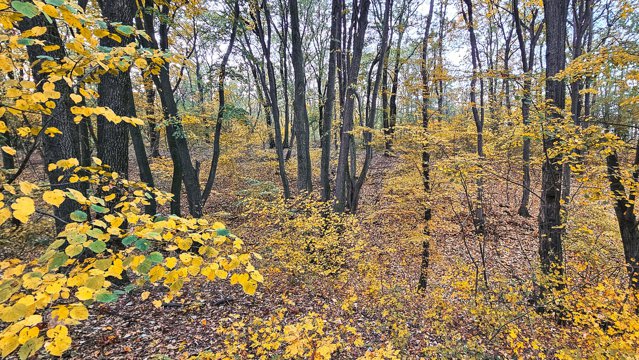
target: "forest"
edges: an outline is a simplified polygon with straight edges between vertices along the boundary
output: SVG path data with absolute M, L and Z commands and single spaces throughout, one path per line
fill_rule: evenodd
M 639 210 L 635 209 L 639 188 L 639 84 L 639 0 L 0 0 L 0 357 L 15 359 L 467 359 L 639 359 Z

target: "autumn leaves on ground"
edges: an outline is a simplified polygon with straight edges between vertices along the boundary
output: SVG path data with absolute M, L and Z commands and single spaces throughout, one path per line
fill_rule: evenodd
M 639 181 L 639 147 L 637 140 L 638 4 L 631 0 L 460 0 L 258 0 L 198 1 L 155 0 L 0 0 L 0 185 L 0 356 L 13 358 L 222 359 L 427 359 L 593 358 L 630 359 L 639 358 L 639 222 L 634 208 Z

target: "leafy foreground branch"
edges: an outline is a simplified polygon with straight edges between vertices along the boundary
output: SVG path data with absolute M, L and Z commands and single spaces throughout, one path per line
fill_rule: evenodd
M 151 216 L 143 213 L 151 195 L 162 205 L 170 200 L 170 195 L 149 187 L 145 184 L 126 180 L 98 165 L 87 167 L 78 166 L 77 161 L 65 160 L 51 166 L 61 168 L 70 176 L 71 182 L 80 181 L 93 185 L 101 193 L 87 196 L 73 189 L 41 191 L 39 186 L 28 182 L 20 182 L 18 188 L 5 184 L 1 195 L 0 224 L 9 220 L 27 224 L 31 222 L 37 209 L 58 207 L 67 200 L 77 203 L 80 209 L 71 214 L 71 220 L 41 257 L 30 262 L 12 259 L 1 262 L 2 278 L 0 285 L 0 320 L 8 324 L 0 334 L 0 348 L 3 358 L 15 352 L 23 360 L 37 353 L 43 346 L 50 355 L 61 356 L 71 345 L 68 326 L 76 325 L 89 318 L 89 310 L 93 303 L 108 303 L 117 301 L 118 297 L 150 283 L 165 288 L 165 297 L 153 300 L 153 305 L 159 307 L 178 296 L 184 284 L 199 276 L 212 281 L 223 279 L 242 286 L 244 292 L 252 295 L 263 278 L 250 261 L 260 255 L 243 252 L 243 241 L 230 233 L 222 223 L 199 219 L 189 219 L 176 216 Z M 142 300 L 148 300 L 150 293 L 146 291 L 141 294 Z

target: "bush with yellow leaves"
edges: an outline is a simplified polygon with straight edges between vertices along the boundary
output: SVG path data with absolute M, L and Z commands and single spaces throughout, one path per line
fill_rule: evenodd
M 337 357 L 341 354 L 363 354 L 357 359 L 399 359 L 399 351 L 395 350 L 389 343 L 378 349 L 367 348 L 362 337 L 353 326 L 349 325 L 346 320 L 339 318 L 326 319 L 323 315 L 313 312 L 287 323 L 286 314 L 286 309 L 281 308 L 268 318 L 256 317 L 249 321 L 240 319 L 236 320 L 233 316 L 217 329 L 217 333 L 225 339 L 222 343 L 221 348 L 199 354 L 195 359 L 225 359 L 248 358 L 269 359 L 273 358 L 292 359 L 311 359 L 326 360 Z
M 360 257 L 363 248 L 358 221 L 354 216 L 332 212 L 331 203 L 319 201 L 309 197 L 305 198 L 300 197 L 288 203 L 281 199 L 270 201 L 253 198 L 247 201 L 245 215 L 253 227 L 265 229 L 266 233 L 260 234 L 266 243 L 262 243 L 263 253 L 278 263 L 272 265 L 277 266 L 289 272 L 295 276 L 300 276 L 304 274 L 327 275 L 340 275 L 356 264 L 356 259 Z
M 2 224 L 10 217 L 21 223 L 28 224 L 34 213 L 48 214 L 45 203 L 52 207 L 60 206 L 65 200 L 79 203 L 81 209 L 71 213 L 71 220 L 42 256 L 32 261 L 13 259 L 0 262 L 0 319 L 6 324 L 0 332 L 0 353 L 4 357 L 16 351 L 21 359 L 28 358 L 44 347 L 50 355 L 61 356 L 70 346 L 72 341 L 67 327 L 88 318 L 91 303 L 113 303 L 121 296 L 148 283 L 163 286 L 166 290 L 165 296 L 152 302 L 157 307 L 179 295 L 184 284 L 199 275 L 209 280 L 228 279 L 231 284 L 240 284 L 246 293 L 253 294 L 264 277 L 251 265 L 251 259 L 260 255 L 242 252 L 244 242 L 230 233 L 223 224 L 202 219 L 189 219 L 180 217 L 143 214 L 143 208 L 153 196 L 160 205 L 170 200 L 170 195 L 149 187 L 145 184 L 126 180 L 98 165 L 87 167 L 77 166 L 77 161 L 66 160 L 51 165 L 61 167 L 89 185 L 101 189 L 100 197 L 82 193 L 73 189 L 40 191 L 40 186 L 22 181 L 18 189 L 6 183 L 3 188 L 0 210 Z M 142 300 L 148 300 L 150 293 L 142 292 Z

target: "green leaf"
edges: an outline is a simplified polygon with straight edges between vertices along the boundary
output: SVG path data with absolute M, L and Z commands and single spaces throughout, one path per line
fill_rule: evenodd
M 122 244 L 125 246 L 129 246 L 135 242 L 138 238 L 138 237 L 134 235 L 130 235 L 122 239 Z
M 161 253 L 157 252 L 153 252 L 146 256 L 146 259 L 154 263 L 159 263 L 163 261 L 164 259 L 163 255 Z
M 56 249 L 63 245 L 65 242 L 65 240 L 63 239 L 60 239 L 56 240 L 52 243 L 49 245 L 49 249 Z
M 142 274 L 146 274 L 150 271 L 153 266 L 153 262 L 146 258 L 143 262 L 139 264 L 136 270 L 137 272 Z
M 76 210 L 70 214 L 70 219 L 77 222 L 83 222 L 87 220 L 87 215 L 85 212 L 78 210 Z
M 13 1 L 12 0 L 11 5 L 16 11 L 29 18 L 32 18 L 36 16 L 40 13 L 39 9 L 33 4 L 28 2 L 20 1 Z
M 60 6 L 64 4 L 64 0 L 45 0 L 46 3 L 52 5 L 56 6 Z
M 34 355 L 43 345 L 44 340 L 41 336 L 37 338 L 32 338 L 26 341 L 21 347 L 18 352 L 18 356 L 20 360 L 25 360 Z
M 95 211 L 97 213 L 105 213 L 109 212 L 109 209 L 98 205 L 93 204 L 92 206 L 91 204 L 91 209 Z
M 64 252 L 57 252 L 52 258 L 48 268 L 50 270 L 55 270 L 57 269 L 65 263 L 69 258 Z
M 109 268 L 112 263 L 112 259 L 102 259 L 95 261 L 94 266 L 96 268 L 105 271 Z
M 99 293 L 96 297 L 96 301 L 104 303 L 109 303 L 114 302 L 118 300 L 118 295 L 116 294 L 111 293 L 107 292 L 101 292 L 103 293 Z
M 134 245 L 137 249 L 141 251 L 147 251 L 150 245 L 149 241 L 145 239 L 138 239 L 135 243 Z
M 216 232 L 218 236 L 228 236 L 230 235 L 230 231 L 227 229 L 217 229 Z
M 22 38 L 17 40 L 17 43 L 21 45 L 25 45 L 29 46 L 33 44 L 34 43 L 34 39 L 28 38 Z
M 126 25 L 117 25 L 116 27 L 116 31 L 125 35 L 131 35 L 134 33 L 134 29 L 132 26 Z
M 98 238 L 104 234 L 105 233 L 101 230 L 97 228 L 94 228 L 87 231 L 87 235 L 92 237 L 94 238 Z
M 106 250 L 106 243 L 100 240 L 95 240 L 97 241 L 92 242 L 88 247 L 93 251 L 96 253 L 100 253 Z

